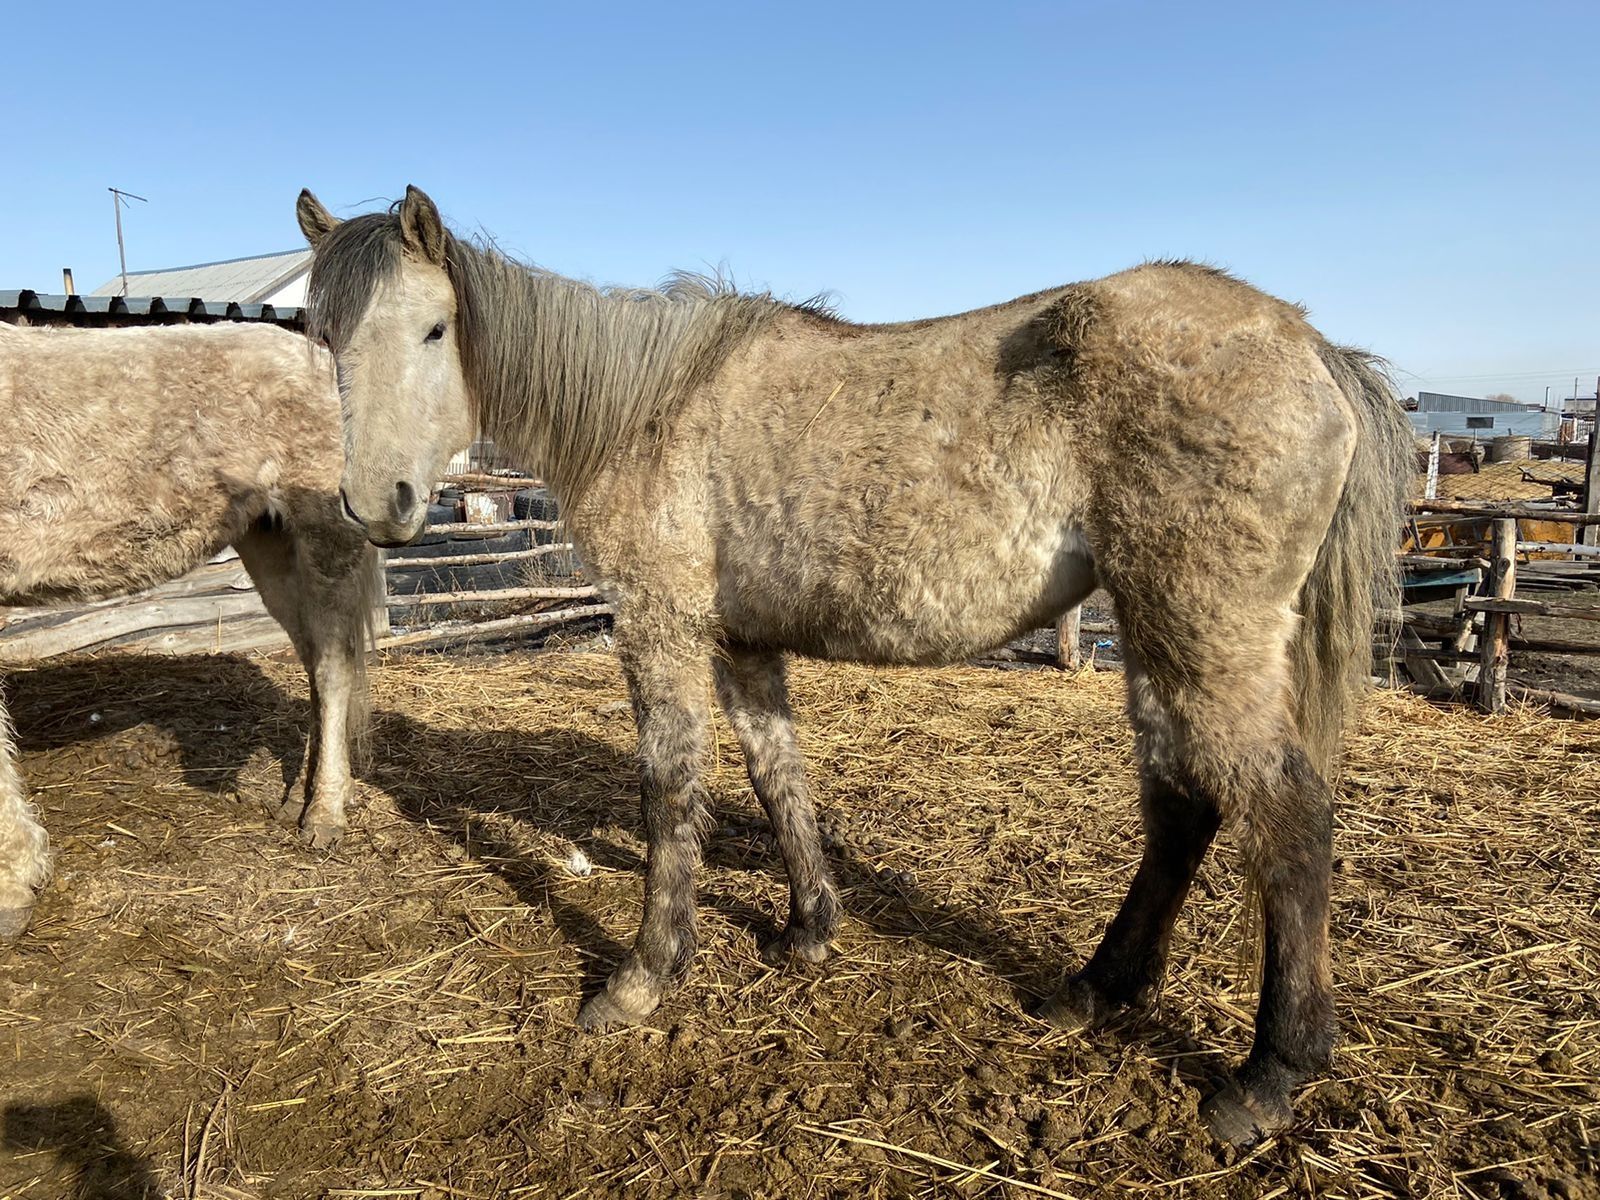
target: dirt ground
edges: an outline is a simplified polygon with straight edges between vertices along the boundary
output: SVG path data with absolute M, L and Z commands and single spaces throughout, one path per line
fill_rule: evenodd
M 1382 692 L 1365 704 L 1342 787 L 1333 924 L 1341 1041 L 1333 1073 L 1304 1091 L 1296 1129 L 1243 1156 L 1213 1148 L 1194 1117 L 1200 1097 L 1247 1048 L 1254 998 L 1236 855 L 1226 845 L 1207 863 L 1177 936 L 1171 977 L 1155 1010 L 1089 1037 L 1050 1030 L 1025 1011 L 1091 949 L 1131 876 L 1138 847 L 1134 783 L 1116 673 L 981 670 L 889 671 L 800 664 L 794 678 L 802 735 L 848 915 L 829 966 L 772 972 L 755 951 L 785 907 L 783 877 L 725 725 L 718 726 L 700 956 L 687 987 L 644 1029 L 583 1036 L 572 1019 L 632 936 L 642 888 L 631 730 L 615 659 L 603 653 L 392 658 L 374 668 L 373 756 L 345 844 L 318 854 L 263 818 L 295 769 L 306 705 L 299 669 L 280 660 L 104 658 L 18 672 L 7 683 L 28 775 L 58 849 L 58 873 L 23 941 L 0 953 L 0 1198 L 144 1198 L 977 1196 L 1600 1196 L 1600 728 L 1520 708 L 1493 720 Z

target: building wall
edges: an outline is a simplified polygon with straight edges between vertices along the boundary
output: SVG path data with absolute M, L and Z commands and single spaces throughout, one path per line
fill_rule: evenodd
M 1464 413 L 1479 414 L 1528 412 L 1528 406 L 1517 403 L 1420 391 L 1417 396 L 1417 411 L 1424 413 Z
M 262 302 L 281 307 L 304 307 L 305 303 L 309 273 L 306 271 L 280 288 L 263 297 Z
M 1457 412 L 1412 412 L 1407 414 L 1414 431 L 1420 435 L 1428 435 L 1437 432 L 1454 437 L 1474 437 L 1484 440 L 1506 435 L 1523 435 L 1543 439 L 1555 439 L 1559 428 L 1560 414 L 1524 410 L 1513 412 L 1475 413 Z

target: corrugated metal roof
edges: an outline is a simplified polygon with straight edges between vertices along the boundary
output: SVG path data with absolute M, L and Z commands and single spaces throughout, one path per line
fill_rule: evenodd
M 299 307 L 293 306 L 211 300 L 182 296 L 142 296 L 118 297 L 44 294 L 23 290 L 0 290 L 0 318 L 11 312 L 69 323 L 103 325 L 109 318 L 113 324 L 161 322 L 117 320 L 123 318 L 187 317 L 196 320 L 264 321 L 298 328 L 303 314 Z
M 201 296 L 211 301 L 242 303 L 258 302 L 287 284 L 309 269 L 312 253 L 308 247 L 279 253 L 151 271 L 128 272 L 128 295 L 133 296 Z M 118 275 L 89 294 L 96 297 L 116 296 L 122 293 L 122 277 Z

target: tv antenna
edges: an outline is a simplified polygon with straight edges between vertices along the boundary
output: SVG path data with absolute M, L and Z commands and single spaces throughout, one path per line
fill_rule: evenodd
M 148 203 L 146 198 L 112 187 L 107 188 L 113 195 L 116 227 L 121 273 L 121 296 L 127 296 L 128 286 L 124 242 L 121 217 L 122 209 L 130 199 Z

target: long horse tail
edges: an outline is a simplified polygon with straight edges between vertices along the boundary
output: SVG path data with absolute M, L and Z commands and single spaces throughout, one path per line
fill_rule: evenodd
M 1319 350 L 1322 361 L 1354 409 L 1358 426 L 1355 450 L 1338 504 L 1300 598 L 1301 623 L 1291 647 L 1295 716 L 1305 748 L 1320 771 L 1330 779 L 1336 768 L 1344 727 L 1352 702 L 1369 684 L 1374 635 L 1392 636 L 1392 615 L 1399 609 L 1400 579 L 1395 550 L 1415 469 L 1412 433 L 1381 360 L 1361 351 L 1324 342 Z

